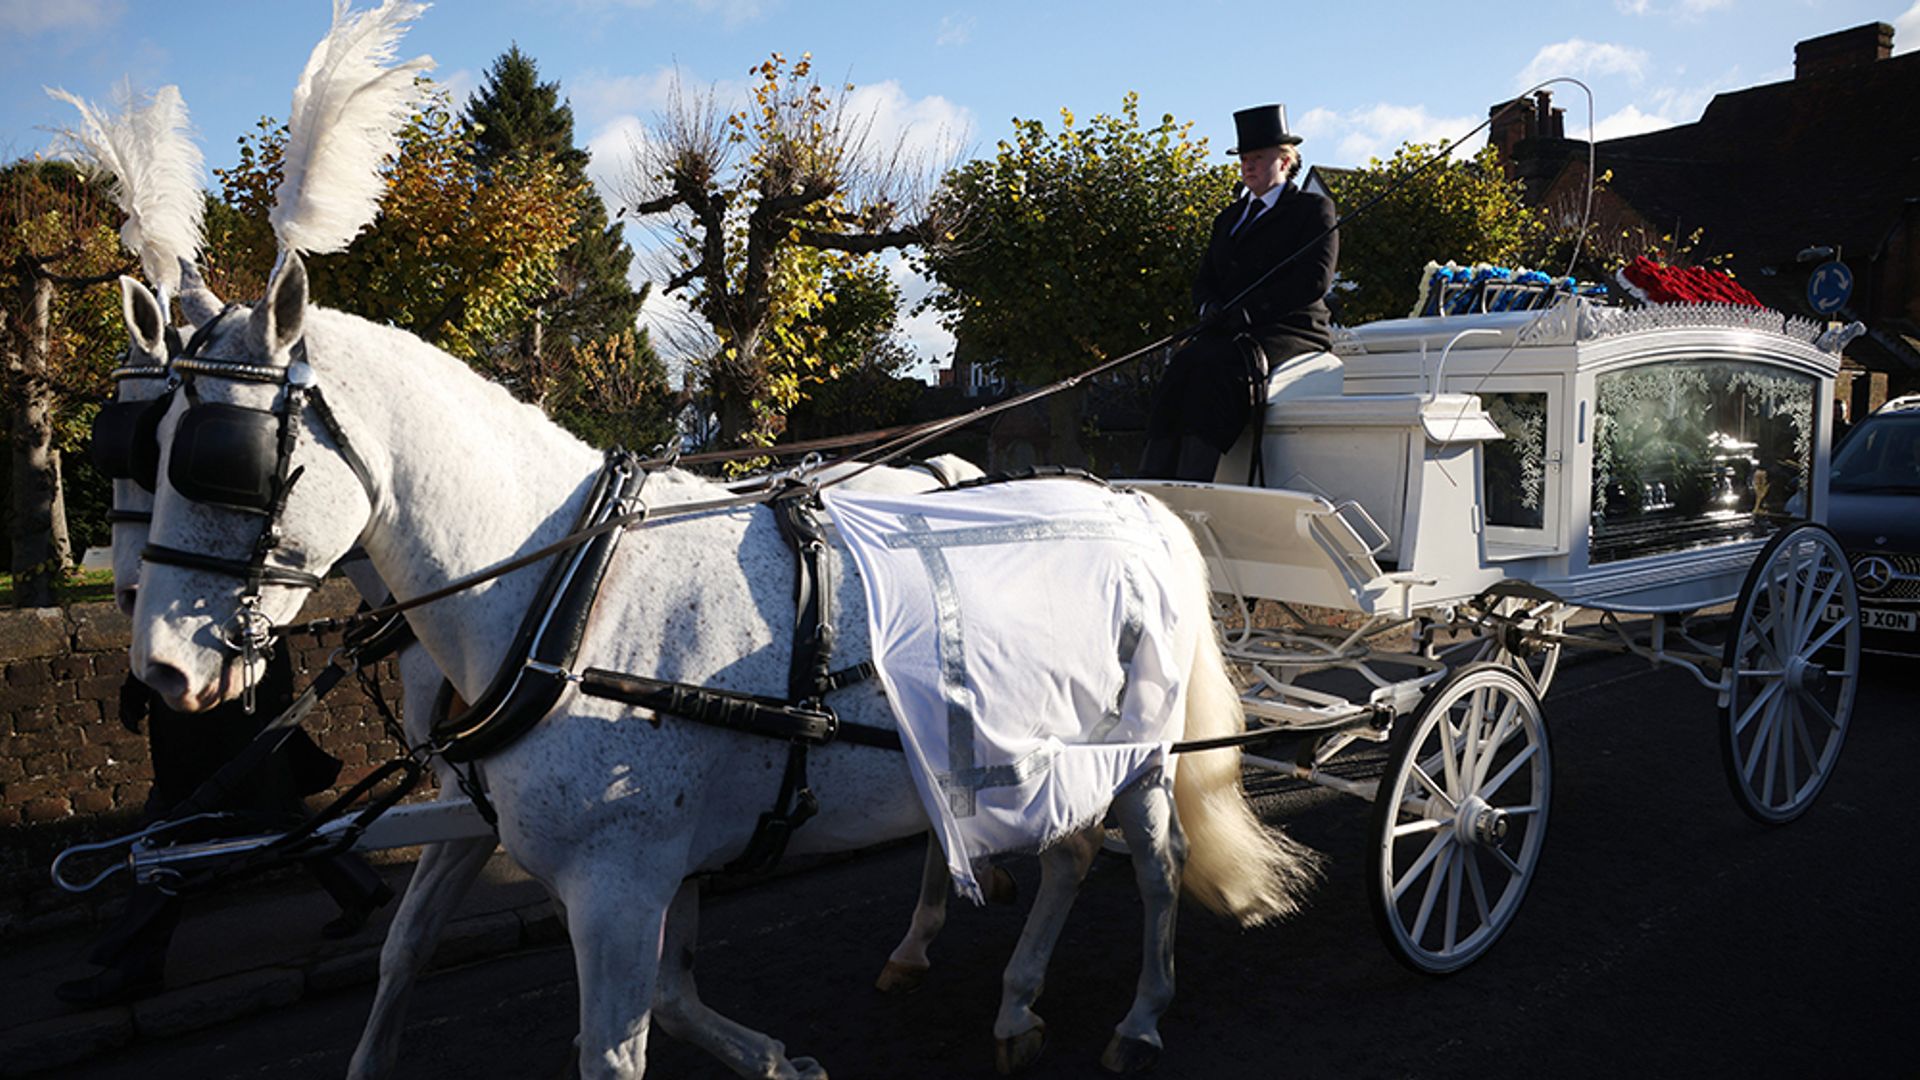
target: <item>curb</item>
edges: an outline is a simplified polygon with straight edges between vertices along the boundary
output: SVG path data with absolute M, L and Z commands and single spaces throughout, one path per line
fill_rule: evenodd
M 260 968 L 166 991 L 129 1005 L 114 1006 L 30 1023 L 0 1032 L 0 1077 L 24 1076 L 81 1062 L 139 1041 L 181 1035 L 295 1003 L 306 997 L 373 983 L 378 978 L 380 943 L 348 952 Z M 427 971 L 562 941 L 564 930 L 551 900 L 448 922 Z

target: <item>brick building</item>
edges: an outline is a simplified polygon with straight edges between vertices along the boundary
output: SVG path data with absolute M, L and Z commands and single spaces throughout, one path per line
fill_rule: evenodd
M 1768 305 L 1792 314 L 1817 317 L 1807 298 L 1808 281 L 1818 266 L 1837 257 L 1853 272 L 1852 296 L 1832 318 L 1861 321 L 1869 332 L 1847 348 L 1848 359 L 1875 376 L 1853 380 L 1852 413 L 1859 415 L 1886 394 L 1920 389 L 1920 51 L 1893 57 L 1893 27 L 1873 23 L 1799 42 L 1793 79 L 1719 94 L 1696 122 L 1594 144 L 1595 167 L 1605 181 L 1596 192 L 1591 235 L 1598 244 L 1618 243 L 1629 253 L 1683 244 L 1698 230 L 1695 258 L 1724 253 L 1738 280 Z M 1579 221 L 1589 186 L 1587 142 L 1565 138 L 1563 111 L 1543 92 L 1499 116 L 1489 133 L 1511 178 L 1524 182 L 1528 199 L 1567 223 Z

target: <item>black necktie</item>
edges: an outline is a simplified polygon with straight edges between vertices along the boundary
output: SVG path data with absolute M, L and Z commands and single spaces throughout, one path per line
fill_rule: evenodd
M 1261 213 L 1265 207 L 1264 200 L 1249 196 L 1249 205 L 1244 216 L 1233 231 L 1234 236 L 1246 229 Z

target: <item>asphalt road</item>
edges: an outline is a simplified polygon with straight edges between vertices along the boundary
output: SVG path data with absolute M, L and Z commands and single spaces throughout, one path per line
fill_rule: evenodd
M 1409 973 L 1390 957 L 1373 928 L 1360 873 L 1368 807 L 1349 797 L 1267 781 L 1255 785 L 1263 814 L 1334 859 L 1312 909 L 1285 925 L 1246 932 L 1190 907 L 1180 927 L 1178 997 L 1161 1025 L 1167 1046 L 1160 1077 L 1914 1077 L 1910 1039 L 1920 997 L 1920 934 L 1910 903 L 1919 883 L 1920 817 L 1914 812 L 1920 729 L 1912 664 L 1870 667 L 1836 776 L 1810 815 L 1785 829 L 1756 826 L 1735 807 L 1720 771 L 1712 695 L 1686 675 L 1618 657 L 1566 664 L 1546 704 L 1556 763 L 1554 812 L 1542 866 L 1512 930 L 1477 966 L 1439 981 Z M 922 992 L 896 1000 L 870 988 L 912 907 L 921 852 L 916 844 L 708 900 L 698 965 L 706 1001 L 849 1077 L 990 1077 L 998 972 L 1018 933 L 1022 908 L 954 909 Z M 492 960 L 430 976 L 417 991 L 400 1075 L 411 1078 L 546 1077 L 564 1070 L 576 1011 L 570 956 L 560 948 Z M 1129 1000 L 1139 957 L 1139 908 L 1124 861 L 1105 858 L 1095 867 L 1057 951 L 1041 1009 L 1051 1041 L 1033 1076 L 1102 1076 L 1095 1061 Z M 103 1078 L 339 1078 L 372 997 L 363 988 L 173 1041 L 144 1044 L 71 1075 Z M 649 1076 L 722 1076 L 712 1061 L 656 1032 Z M 1038 872 L 1026 859 L 1012 867 L 1029 897 Z

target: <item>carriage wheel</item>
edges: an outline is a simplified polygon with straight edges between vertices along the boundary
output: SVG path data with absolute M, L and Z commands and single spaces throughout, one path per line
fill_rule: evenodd
M 1482 662 L 1461 669 L 1434 691 L 1406 732 L 1397 733 L 1388 770 L 1374 799 L 1368 895 L 1377 925 L 1394 956 L 1415 971 L 1437 975 L 1458 971 L 1483 955 L 1512 922 L 1540 860 L 1551 800 L 1550 746 L 1538 699 L 1524 678 L 1509 667 Z
M 1758 822 L 1784 825 L 1810 808 L 1830 776 L 1844 740 L 1855 694 L 1859 663 L 1858 597 L 1845 552 L 1835 537 L 1822 525 L 1803 522 L 1777 533 L 1762 550 L 1749 572 L 1736 605 L 1724 656 L 1721 752 L 1726 774 L 1741 807 Z

